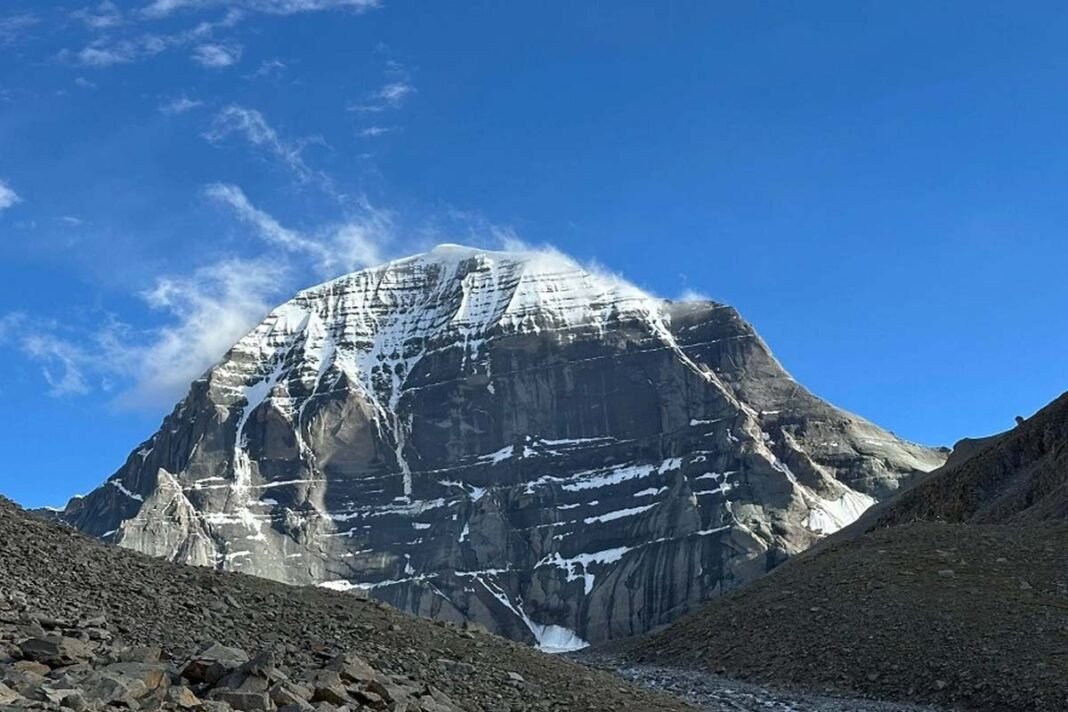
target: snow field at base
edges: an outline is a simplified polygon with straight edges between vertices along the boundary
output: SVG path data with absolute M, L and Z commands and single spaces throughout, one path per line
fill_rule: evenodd
M 809 504 L 811 508 L 805 522 L 807 528 L 816 533 L 828 535 L 838 531 L 854 522 L 869 508 L 876 503 L 871 496 L 848 489 L 839 499 L 831 500 L 820 498 L 814 498 L 818 501 Z
M 554 653 L 572 652 L 588 647 L 589 643 L 581 638 L 573 631 L 563 626 L 539 624 L 531 620 L 523 608 L 521 600 L 514 603 L 509 599 L 507 592 L 489 577 L 473 576 L 489 593 L 514 614 L 526 625 L 535 639 L 537 648 L 543 652 Z
M 854 490 L 839 481 L 831 481 L 835 490 L 841 493 L 837 498 L 831 499 L 822 496 L 800 482 L 786 463 L 767 450 L 772 467 L 785 475 L 788 481 L 794 486 L 796 495 L 809 510 L 804 521 L 804 526 L 815 534 L 829 535 L 853 523 L 869 508 L 877 501 L 868 495 Z
M 539 626 L 539 630 L 534 633 L 538 642 L 536 647 L 543 652 L 554 654 L 572 652 L 586 648 L 590 645 L 573 631 L 565 627 L 556 625 L 549 625 L 545 626 Z

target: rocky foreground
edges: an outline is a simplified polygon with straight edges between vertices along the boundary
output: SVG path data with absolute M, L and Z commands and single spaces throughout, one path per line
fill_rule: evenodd
M 516 712 L 539 710 L 692 710 L 684 704 L 626 683 L 605 672 L 593 670 L 484 633 L 413 618 L 387 606 L 346 593 L 291 587 L 239 574 L 222 574 L 168 563 L 98 543 L 59 525 L 34 519 L 0 497 L 0 709 L 103 710 L 109 709 L 286 712 L 385 710 L 396 712 Z

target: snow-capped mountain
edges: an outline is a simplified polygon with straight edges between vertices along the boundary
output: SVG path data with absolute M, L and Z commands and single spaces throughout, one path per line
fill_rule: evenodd
M 809 394 L 782 369 L 750 326 L 730 307 L 710 302 L 674 303 L 652 297 L 620 279 L 588 271 L 564 256 L 542 252 L 490 252 L 445 244 L 428 253 L 352 274 L 307 290 L 275 310 L 199 380 L 149 440 L 98 490 L 69 504 L 63 518 L 86 532 L 155 556 L 298 583 L 362 589 L 403 609 L 443 619 L 476 621 L 502 634 L 555 650 L 648 630 L 671 620 L 705 598 L 736 587 L 855 519 L 868 505 L 894 491 L 902 481 L 941 464 L 945 454 L 910 444 Z

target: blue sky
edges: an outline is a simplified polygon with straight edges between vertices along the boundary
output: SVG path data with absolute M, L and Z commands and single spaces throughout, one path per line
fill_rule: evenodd
M 942 2 L 465 2 L 427 3 L 363 0 L 127 0 L 90 4 L 6 0 L 0 6 L 0 286 L 0 491 L 28 505 L 57 504 L 105 479 L 154 430 L 190 380 L 268 309 L 298 289 L 360 266 L 446 241 L 494 246 L 512 236 L 594 261 L 665 297 L 694 292 L 738 306 L 795 376 L 813 391 L 911 439 L 936 445 L 1002 429 L 1065 390 L 1068 143 L 1068 9 L 1062 3 Z

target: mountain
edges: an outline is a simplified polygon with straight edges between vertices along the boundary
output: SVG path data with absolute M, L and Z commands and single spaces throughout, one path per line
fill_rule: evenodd
M 645 691 L 618 678 L 480 632 L 418 619 L 364 597 L 317 588 L 297 588 L 250 576 L 179 565 L 100 543 L 58 524 L 33 518 L 0 496 L 0 709 L 73 710 L 288 710 L 387 710 L 415 712 L 543 712 L 547 710 L 693 712 L 685 703 Z
M 931 476 L 876 511 L 864 523 L 866 527 L 885 527 L 916 520 L 987 524 L 1019 524 L 1068 520 L 1068 392 L 1029 419 L 1022 422 L 1014 429 L 996 437 L 964 441 L 955 447 L 954 453 L 961 453 Z
M 831 687 L 884 699 L 932 702 L 965 710 L 1068 710 L 1068 658 L 1065 654 L 1065 611 L 1068 607 L 1068 556 L 1063 545 L 1068 536 L 1064 490 L 1068 479 L 1068 393 L 1016 427 L 998 436 L 961 441 L 947 465 L 870 510 L 856 523 L 831 536 L 758 581 L 709 604 L 647 638 L 619 643 L 623 657 L 645 663 L 715 671 L 767 682 Z
M 490 252 L 447 245 L 310 288 L 276 309 L 198 380 L 161 426 L 100 489 L 69 503 L 61 518 L 103 540 L 174 561 L 248 573 L 294 584 L 363 589 L 403 610 L 440 619 L 475 621 L 498 633 L 548 649 L 567 649 L 664 625 L 699 602 L 749 581 L 851 521 L 871 504 L 944 461 L 945 453 L 916 446 L 816 398 L 785 372 L 750 325 L 725 304 L 659 300 L 616 277 L 594 272 L 554 252 Z

